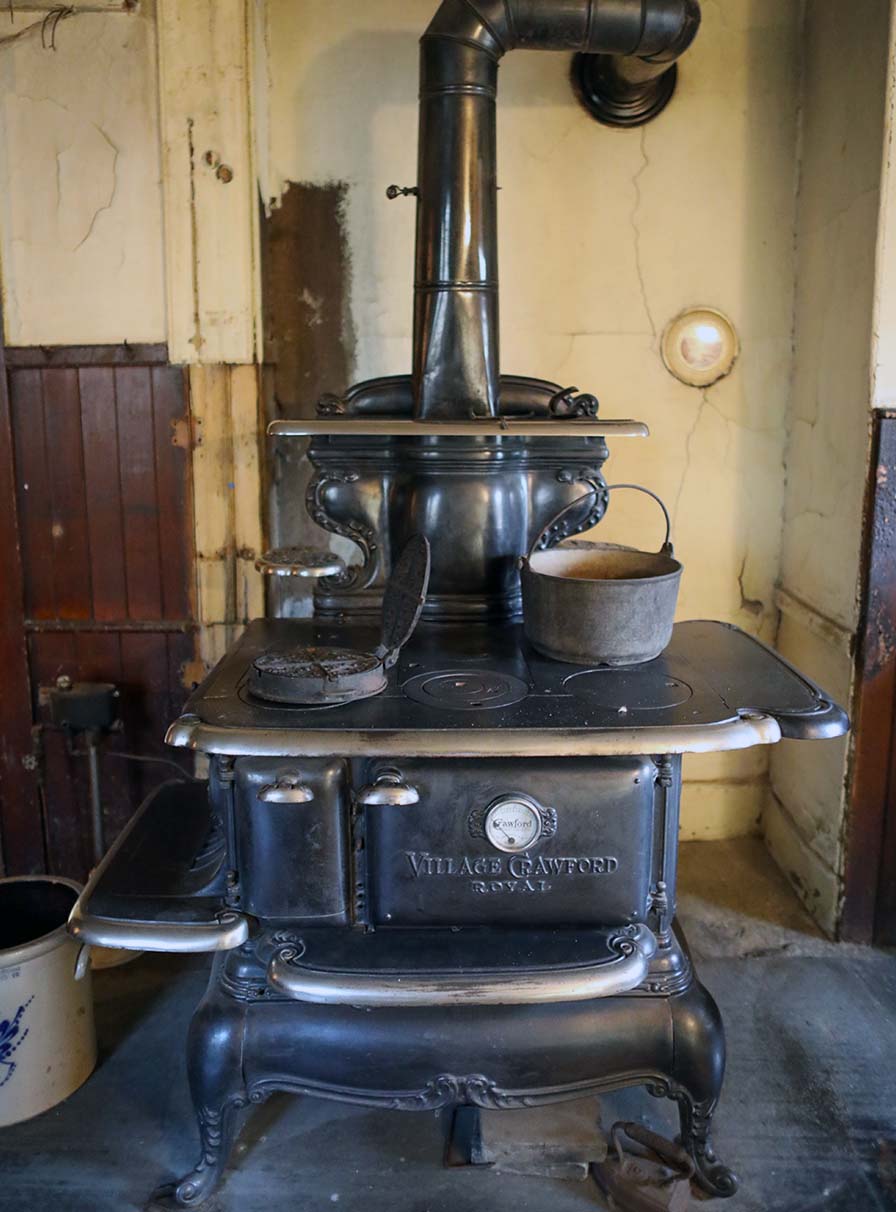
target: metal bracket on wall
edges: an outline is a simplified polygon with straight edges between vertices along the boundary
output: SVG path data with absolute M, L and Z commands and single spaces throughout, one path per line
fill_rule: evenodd
M 641 60 L 622 60 L 616 55 L 579 53 L 572 58 L 571 73 L 573 88 L 583 107 L 601 124 L 619 128 L 631 128 L 643 125 L 653 120 L 665 109 L 675 92 L 678 75 L 678 66 L 674 63 L 657 75 L 647 75 L 645 79 L 629 78 L 630 73 L 641 65 L 645 71 L 658 66 Z

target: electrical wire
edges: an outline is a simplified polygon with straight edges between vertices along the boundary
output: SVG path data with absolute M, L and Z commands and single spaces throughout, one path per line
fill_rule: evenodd
M 56 34 L 59 23 L 66 18 L 76 15 L 76 10 L 69 6 L 57 6 L 49 11 L 40 19 L 35 21 L 13 34 L 0 37 L 0 46 L 14 43 L 39 30 L 43 49 L 56 51 Z
M 154 756 L 104 748 L 100 751 L 103 759 L 115 758 L 142 763 L 164 765 L 173 769 L 184 782 L 198 781 L 177 763 L 170 759 Z M 73 757 L 87 757 L 87 751 L 72 747 L 68 750 Z
M 131 761 L 164 765 L 176 770 L 179 776 L 185 781 L 195 781 L 193 777 L 178 764 L 171 759 L 107 749 L 103 751 L 103 758 L 118 758 Z

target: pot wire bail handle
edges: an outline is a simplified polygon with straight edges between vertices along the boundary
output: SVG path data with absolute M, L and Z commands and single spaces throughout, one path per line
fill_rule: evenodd
M 668 510 L 662 499 L 651 490 L 641 485 L 630 483 L 620 483 L 591 489 L 567 504 L 551 518 L 547 524 L 539 531 L 524 558 L 527 564 L 541 541 L 547 534 L 564 516 L 590 497 L 597 497 L 602 490 L 608 493 L 621 489 L 630 489 L 647 495 L 659 505 L 663 513 L 666 525 L 666 533 L 664 542 L 658 554 L 674 556 L 674 549 L 671 539 L 671 518 Z

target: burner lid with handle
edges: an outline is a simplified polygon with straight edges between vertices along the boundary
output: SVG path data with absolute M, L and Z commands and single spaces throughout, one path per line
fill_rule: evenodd
M 346 568 L 344 560 L 334 552 L 315 548 L 290 546 L 275 549 L 267 552 L 256 560 L 255 567 L 266 576 L 311 578 L 318 579 L 338 575 L 345 572 Z
M 393 568 L 383 599 L 381 643 L 373 653 L 344 648 L 306 646 L 264 653 L 253 662 L 250 689 L 254 696 L 275 703 L 298 706 L 337 705 L 376 695 L 386 687 L 386 670 L 394 667 L 401 649 L 413 633 L 425 602 L 430 570 L 430 545 L 425 537 L 417 535 L 409 540 Z

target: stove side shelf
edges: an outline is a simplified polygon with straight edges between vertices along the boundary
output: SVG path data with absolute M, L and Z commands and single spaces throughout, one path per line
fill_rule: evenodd
M 682 624 L 678 628 L 688 658 L 725 704 L 741 718 L 773 718 L 779 726 L 782 739 L 820 740 L 843 736 L 849 729 L 849 716 L 825 691 L 799 671 L 774 649 L 733 625 L 716 622 L 695 621 Z
M 227 908 L 224 901 L 225 855 L 223 839 L 211 813 L 207 782 L 179 781 L 164 784 L 147 798 L 96 869 L 71 912 L 68 927 L 70 935 L 84 944 L 142 951 L 193 953 L 231 950 L 246 941 L 250 932 L 246 918 Z

